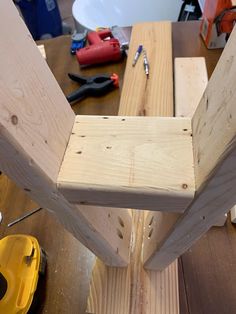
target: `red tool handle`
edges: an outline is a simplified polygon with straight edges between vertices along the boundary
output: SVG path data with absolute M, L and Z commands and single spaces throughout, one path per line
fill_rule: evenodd
M 113 39 L 111 39 L 107 41 L 102 41 L 98 44 L 92 45 L 81 49 L 76 52 L 77 59 L 80 65 L 88 65 L 99 64 L 112 61 L 117 61 L 121 59 L 122 55 L 119 42 L 117 39 L 111 38 Z
M 112 37 L 112 33 L 111 33 L 110 29 L 105 29 L 103 30 L 98 32 L 92 31 L 94 32 L 89 32 L 87 36 L 88 41 L 91 45 L 96 44 L 98 44 L 102 42 L 103 40 L 104 39 L 108 37 Z

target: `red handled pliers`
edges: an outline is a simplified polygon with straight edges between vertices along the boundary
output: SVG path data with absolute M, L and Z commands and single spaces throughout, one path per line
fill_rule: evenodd
M 101 96 L 109 92 L 115 88 L 119 87 L 119 79 L 117 74 L 107 75 L 106 74 L 98 75 L 90 77 L 86 77 L 70 73 L 68 73 L 69 78 L 74 81 L 78 82 L 82 86 L 80 88 L 76 90 L 66 97 L 69 102 L 73 102 L 78 101 L 85 97 L 90 96 Z

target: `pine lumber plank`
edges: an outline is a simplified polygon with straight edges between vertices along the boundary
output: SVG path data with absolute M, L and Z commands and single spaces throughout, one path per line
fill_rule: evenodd
M 235 100 L 234 96 L 235 88 L 234 84 L 236 63 L 234 53 L 236 45 L 235 35 L 235 31 L 230 35 L 231 39 L 224 50 L 209 82 L 206 90 L 192 119 L 194 154 L 196 178 L 196 186 L 198 190 L 204 185 L 214 172 L 217 166 L 224 158 L 228 150 L 232 148 L 235 138 L 236 129 L 235 116 Z
M 157 117 L 118 117 L 88 116 L 76 116 L 75 122 L 58 178 L 58 190 L 72 203 L 105 206 L 155 210 L 159 208 L 163 211 L 183 212 L 193 199 L 195 191 L 193 165 L 191 120 L 182 118 L 178 119 Z
M 204 91 L 207 85 L 208 79 L 207 69 L 206 67 L 205 58 L 201 57 L 196 57 L 192 58 L 176 58 L 174 63 L 175 69 L 174 73 L 175 77 L 175 117 L 192 117 L 200 101 Z
M 206 65 L 204 58 L 175 58 L 175 110 L 176 116 L 188 117 L 192 117 L 198 105 L 205 90 L 208 81 Z M 162 212 L 162 215 L 157 218 L 149 214 L 146 224 L 146 231 L 144 239 L 148 239 L 149 232 L 152 230 L 153 241 L 146 240 L 147 245 L 144 246 L 144 256 L 151 256 L 174 226 L 180 216 L 181 215 L 168 215 Z M 223 226 L 227 218 L 225 214 L 221 215 L 215 219 L 214 226 Z M 150 226 L 150 220 L 152 223 Z
M 16 148 L 16 152 L 21 149 L 26 154 L 31 155 L 32 163 L 31 167 L 33 168 L 34 164 L 45 171 L 52 180 L 56 181 L 64 153 L 74 122 L 75 116 L 68 104 L 60 88 L 39 51 L 13 4 L 9 1 L 3 0 L 1 3 L 1 17 L 0 21 L 2 42 L 0 51 L 1 63 L 1 72 L 0 76 L 1 92 L 1 127 L 3 136 L 10 138 L 16 138 L 19 142 L 20 148 Z M 17 177 L 21 175 L 18 170 L 11 170 Z M 10 36 L 5 33 L 5 29 L 9 26 Z M 14 159 L 14 155 L 9 154 L 8 159 Z M 57 111 L 55 114 L 55 104 L 57 104 Z M 18 53 L 16 55 L 14 49 L 17 49 Z M 61 125 L 64 126 L 62 130 Z
M 175 90 L 175 113 L 176 117 L 192 117 L 203 94 L 208 80 L 206 66 L 204 58 L 175 58 L 174 66 Z M 171 230 L 176 223 L 180 216 L 179 214 L 158 213 L 158 215 L 153 215 L 153 213 L 149 212 L 146 218 L 145 222 L 144 245 L 144 260 L 148 257 L 152 256 L 166 236 Z
M 236 134 L 236 123 L 235 92 L 234 83 L 236 75 L 236 63 L 234 55 L 236 44 L 236 29 L 234 29 L 209 82 L 192 120 L 195 163 L 196 182 L 198 190 L 197 194 L 192 203 L 186 211 L 178 220 L 172 229 L 159 246 L 158 251 L 147 260 L 145 264 L 148 268 L 158 267 L 160 269 L 164 268 L 178 256 L 185 252 L 190 246 L 206 232 L 208 231 L 218 217 L 228 211 L 236 202 L 235 188 L 236 180 L 236 146 L 235 142 Z
M 88 300 L 87 305 L 87 309 L 86 313 L 97 314 L 106 314 L 110 313 L 117 314 L 129 314 L 130 292 L 130 277 L 129 268 L 118 268 L 110 267 L 106 266 L 103 262 L 97 259 L 95 265 L 93 269 L 92 276 L 90 282 L 90 291 Z
M 75 116 L 47 65 L 40 53 L 12 1 L 2 0 L 0 4 L 0 35 L 1 39 L 0 60 L 1 71 L 0 76 L 0 169 L 41 206 L 53 212 L 62 225 L 86 246 L 110 265 L 125 266 L 129 260 L 129 239 L 131 228 L 131 218 L 129 212 L 123 211 L 123 218 L 126 222 L 126 230 L 124 234 L 125 239 L 120 239 L 108 213 L 96 208 L 79 207 L 72 205 L 58 192 L 56 184 L 57 177 L 72 128 L 74 124 Z M 109 227 L 104 230 L 104 223 Z
M 129 56 L 127 63 L 124 79 L 125 83 L 122 90 L 120 105 L 120 115 L 145 116 L 173 116 L 173 78 L 172 55 L 171 28 L 171 22 L 154 22 L 152 23 L 142 23 L 134 25 L 130 42 L 132 43 L 129 48 Z M 150 64 L 150 76 L 147 81 L 143 68 L 143 56 L 141 55 L 135 67 L 132 67 L 133 58 L 138 47 L 138 46 L 142 44 L 146 50 L 148 59 Z
M 205 58 L 201 57 L 196 57 L 192 58 L 175 58 L 175 116 L 178 117 L 192 117 L 199 103 L 206 88 L 208 81 L 208 77 L 206 65 Z M 223 226 L 227 219 L 227 214 L 218 216 L 213 226 Z
M 143 313 L 154 314 L 175 314 L 179 313 L 178 269 L 177 261 L 173 263 L 162 272 L 145 270 L 142 265 L 140 253 L 142 250 L 142 235 L 143 219 L 140 217 L 144 214 L 140 210 L 134 217 L 133 223 L 138 233 L 136 234 L 138 238 L 135 242 L 136 248 L 133 247 L 133 252 L 136 252 L 131 260 L 131 265 L 127 268 L 112 268 L 105 265 L 98 258 L 94 268 L 90 285 L 90 295 L 88 301 L 87 313 L 106 314 L 110 313 L 117 314 L 139 314 Z
M 133 222 L 133 228 L 131 246 L 131 257 L 129 266 L 119 271 L 115 268 L 108 267 L 98 261 L 94 268 L 90 292 L 88 311 L 89 313 L 104 314 L 141 314 L 145 313 L 152 314 L 179 314 L 178 266 L 176 260 L 162 272 L 148 271 L 144 270 L 142 262 L 142 247 L 144 223 L 144 218 L 150 212 L 139 210 L 132 210 Z M 146 29 L 147 24 L 134 25 L 130 45 L 132 52 L 128 57 L 126 71 L 119 112 L 119 115 L 144 115 L 144 111 L 147 116 L 173 116 L 173 88 L 172 63 L 171 22 L 160 23 L 151 23 Z M 146 46 L 152 47 L 151 42 L 155 45 L 159 45 L 158 57 L 156 62 L 157 67 L 153 69 L 151 59 L 151 71 L 162 71 L 161 78 L 161 84 L 157 88 L 152 90 L 153 95 L 147 98 L 148 89 L 144 90 L 142 96 L 143 102 L 136 106 L 132 101 L 132 95 L 135 95 L 138 88 L 130 91 L 130 97 L 128 94 L 131 79 L 128 72 L 132 71 L 132 64 L 133 54 L 138 44 L 142 43 L 143 37 L 148 37 L 150 35 L 150 43 L 147 38 Z M 164 86 L 169 87 L 169 92 L 162 92 L 165 90 Z M 164 214 L 156 211 L 152 215 Z M 159 99 L 163 100 L 166 106 L 164 107 Z M 150 103 L 150 98 L 156 99 Z M 155 31 L 149 32 L 154 27 Z M 153 59 L 157 54 L 152 54 Z M 168 65 L 162 68 L 162 64 Z M 151 75 L 148 84 L 152 80 Z M 122 96 L 124 92 L 127 96 Z M 158 66 L 157 62 L 161 62 Z M 171 66 L 171 74 L 169 71 Z M 143 71 L 141 66 L 140 71 Z M 172 93 L 170 98 L 169 93 Z

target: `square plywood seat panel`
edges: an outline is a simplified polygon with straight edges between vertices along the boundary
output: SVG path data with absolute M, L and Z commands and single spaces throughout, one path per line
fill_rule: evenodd
M 58 178 L 58 188 L 71 203 L 143 209 L 178 212 L 183 212 L 190 203 L 194 196 L 195 190 L 192 142 L 191 120 L 187 118 L 127 117 L 77 116 L 74 125 Z

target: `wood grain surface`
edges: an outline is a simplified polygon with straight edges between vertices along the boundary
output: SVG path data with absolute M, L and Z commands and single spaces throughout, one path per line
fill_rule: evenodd
M 235 161 L 236 163 L 236 152 L 235 139 L 236 135 L 235 122 L 234 89 L 232 83 L 236 75 L 236 64 L 234 61 L 234 52 L 236 44 L 236 30 L 234 30 L 210 80 L 202 99 L 192 119 L 193 131 L 193 139 L 195 159 L 195 167 L 197 194 L 192 203 L 162 242 L 158 251 L 152 261 L 148 261 L 149 267 L 155 267 L 158 263 L 160 268 L 164 267 L 173 261 L 173 259 L 181 254 L 185 251 L 208 230 L 214 225 L 216 218 L 228 211 L 236 202 L 235 192 L 236 174 Z M 223 130 L 221 126 L 226 126 Z
M 0 95 L 1 99 L 0 106 L 1 111 L 0 122 L 1 131 L 0 136 L 0 169 L 15 182 L 37 202 L 43 207 L 53 212 L 62 225 L 87 247 L 107 263 L 114 266 L 126 266 L 129 260 L 129 245 L 122 240 L 114 229 L 112 222 L 108 218 L 106 213 L 98 209 L 78 207 L 69 203 L 58 190 L 56 183 L 60 167 L 74 122 L 75 116 L 70 106 L 28 31 L 12 2 L 4 0 L 0 2 L 0 33 L 3 40 L 0 53 L 1 72 L 0 77 Z M 111 241 L 111 233 L 105 234 L 103 226 L 105 220 L 113 235 L 114 241 Z M 7 38 L 5 30 L 8 25 L 12 35 Z M 18 54 L 14 55 L 14 47 L 18 50 Z M 96 224 L 91 224 L 92 220 L 96 220 Z M 14 19 L 14 25 L 9 22 Z M 130 217 L 127 215 L 127 224 Z
M 205 60 L 206 59 L 202 57 L 194 58 L 175 58 L 175 69 L 174 73 L 175 77 L 175 117 L 192 117 L 199 103 L 207 85 L 208 79 L 207 70 Z
M 192 117 L 200 101 L 206 87 L 207 81 L 208 81 L 205 60 L 206 59 L 198 57 L 199 58 L 177 58 L 174 60 L 175 98 L 175 115 L 178 117 Z M 152 268 L 158 267 L 158 263 L 151 263 L 151 260 L 155 258 L 155 254 L 162 242 L 172 229 L 181 215 L 176 214 L 176 215 L 164 213 L 160 213 L 157 217 L 150 212 L 147 217 L 145 226 L 144 243 L 144 251 L 143 253 L 144 261 L 147 261 L 147 267 L 150 267 L 149 262 Z M 149 239 L 150 230 L 152 230 L 153 238 Z
M 224 160 L 229 151 L 234 149 L 234 145 L 236 134 L 235 96 L 234 93 L 235 90 L 233 82 L 236 75 L 236 63 L 234 53 L 236 46 L 236 29 L 231 35 L 226 47 L 225 48 L 212 76 L 208 84 L 207 88 L 195 113 L 192 120 L 193 132 L 194 158 L 196 178 L 196 185 L 197 189 L 202 188 L 211 177 L 220 163 Z
M 208 81 L 207 69 L 206 67 L 205 58 L 201 57 L 196 58 L 176 58 L 175 61 L 175 115 L 178 117 L 192 117 L 202 97 L 207 85 Z M 225 223 L 227 218 L 227 214 L 219 214 L 221 215 L 215 219 L 214 226 L 223 226 Z
M 161 116 L 173 116 L 173 83 L 172 51 L 171 28 L 171 22 L 154 22 L 152 23 L 146 23 L 136 24 L 133 28 L 131 39 L 132 44 L 129 50 L 129 57 L 127 61 L 127 68 L 124 79 L 125 83 L 122 90 L 119 112 L 123 115 L 150 116 L 148 115 Z M 139 45 L 143 45 L 143 47 L 146 51 L 150 66 L 150 74 L 149 79 L 147 79 L 143 68 L 143 55 L 141 54 L 135 67 L 132 66 L 133 59 L 136 51 Z
M 191 119 L 178 118 L 130 117 L 116 117 L 76 116 L 75 122 L 58 178 L 58 188 L 70 203 L 94 205 L 156 210 L 178 212 L 183 212 L 193 199 L 195 191 L 193 164 Z
M 2 41 L 0 54 L 1 60 L 1 75 L 0 79 L 1 89 L 1 127 L 6 138 L 15 140 L 16 153 L 19 151 L 30 156 L 32 163 L 48 176 L 49 179 L 55 182 L 69 138 L 74 122 L 75 116 L 56 81 L 34 42 L 13 4 L 10 1 L 2 0 L 0 9 L 1 15 L 0 24 L 1 35 Z M 8 26 L 12 36 L 6 36 L 4 28 Z M 18 171 L 15 169 L 11 171 L 18 177 L 24 176 L 24 171 L 17 176 Z M 18 54 L 14 55 L 14 47 L 18 48 Z M 14 20 L 14 25 L 10 24 L 10 20 Z M 30 186 L 30 178 L 28 178 Z M 55 113 L 57 117 L 55 120 Z M 64 126 L 62 130 L 61 125 Z
M 97 314 L 108 314 L 112 313 L 119 314 L 150 314 L 155 313 L 172 314 L 179 313 L 179 301 L 177 265 L 177 261 L 166 269 L 162 273 L 144 270 L 142 262 L 142 250 L 144 223 L 147 212 L 133 210 L 133 230 L 132 235 L 130 265 L 121 272 L 105 266 L 98 261 L 94 267 L 88 305 L 88 311 Z M 169 53 L 162 49 L 160 59 L 167 58 L 164 62 L 170 62 L 169 57 L 171 52 L 171 29 L 170 24 L 151 23 L 151 28 L 156 27 L 155 34 L 164 35 L 158 38 L 162 43 L 166 40 L 170 45 L 168 45 Z M 158 101 L 149 103 L 146 115 L 155 116 L 159 111 L 159 115 L 171 115 L 173 111 L 173 93 L 171 101 L 166 103 L 165 109 Z M 135 106 L 130 102 L 125 101 L 126 98 L 122 98 L 120 106 L 119 115 L 140 115 L 140 113 L 146 106 L 145 100 L 139 108 Z M 147 33 L 139 33 L 140 25 L 134 27 L 131 42 L 134 51 L 133 40 L 136 45 L 138 39 L 142 42 L 142 35 L 145 38 L 150 35 L 150 39 L 153 39 L 149 32 L 150 27 L 146 28 Z M 129 84 L 129 72 L 131 71 L 133 54 L 129 54 L 126 70 L 124 93 L 128 92 L 126 84 Z M 170 93 L 172 90 L 172 75 L 170 77 L 163 75 L 162 80 L 162 84 L 166 86 L 170 86 Z M 169 93 L 164 95 L 161 88 L 153 91 L 155 98 L 169 97 Z M 167 28 L 168 32 L 161 33 L 157 30 L 159 26 Z M 130 89 L 130 93 L 135 93 L 135 91 Z M 143 91 L 143 97 L 148 91 Z M 171 84 L 168 82 L 165 81 L 171 79 Z M 140 68 L 142 75 L 144 70 Z M 102 289 L 105 285 L 106 290 Z M 128 74 L 128 82 L 126 80 Z M 156 211 L 155 215 L 159 215 Z M 167 74 L 169 73 L 167 68 Z
M 206 68 L 205 59 L 200 57 L 196 58 L 176 58 L 174 61 L 175 97 L 175 116 L 180 117 L 191 117 L 196 109 L 203 94 L 208 80 Z M 149 259 L 155 258 L 155 251 L 157 251 L 161 243 L 170 232 L 173 227 L 176 223 L 180 215 L 176 215 L 164 213 L 159 213 L 158 216 L 154 215 L 150 212 L 147 216 L 145 225 L 144 242 L 144 249 L 143 256 L 145 261 Z M 149 239 L 150 230 L 152 230 L 152 234 L 153 238 Z M 157 265 L 153 264 L 153 268 L 157 267 Z

